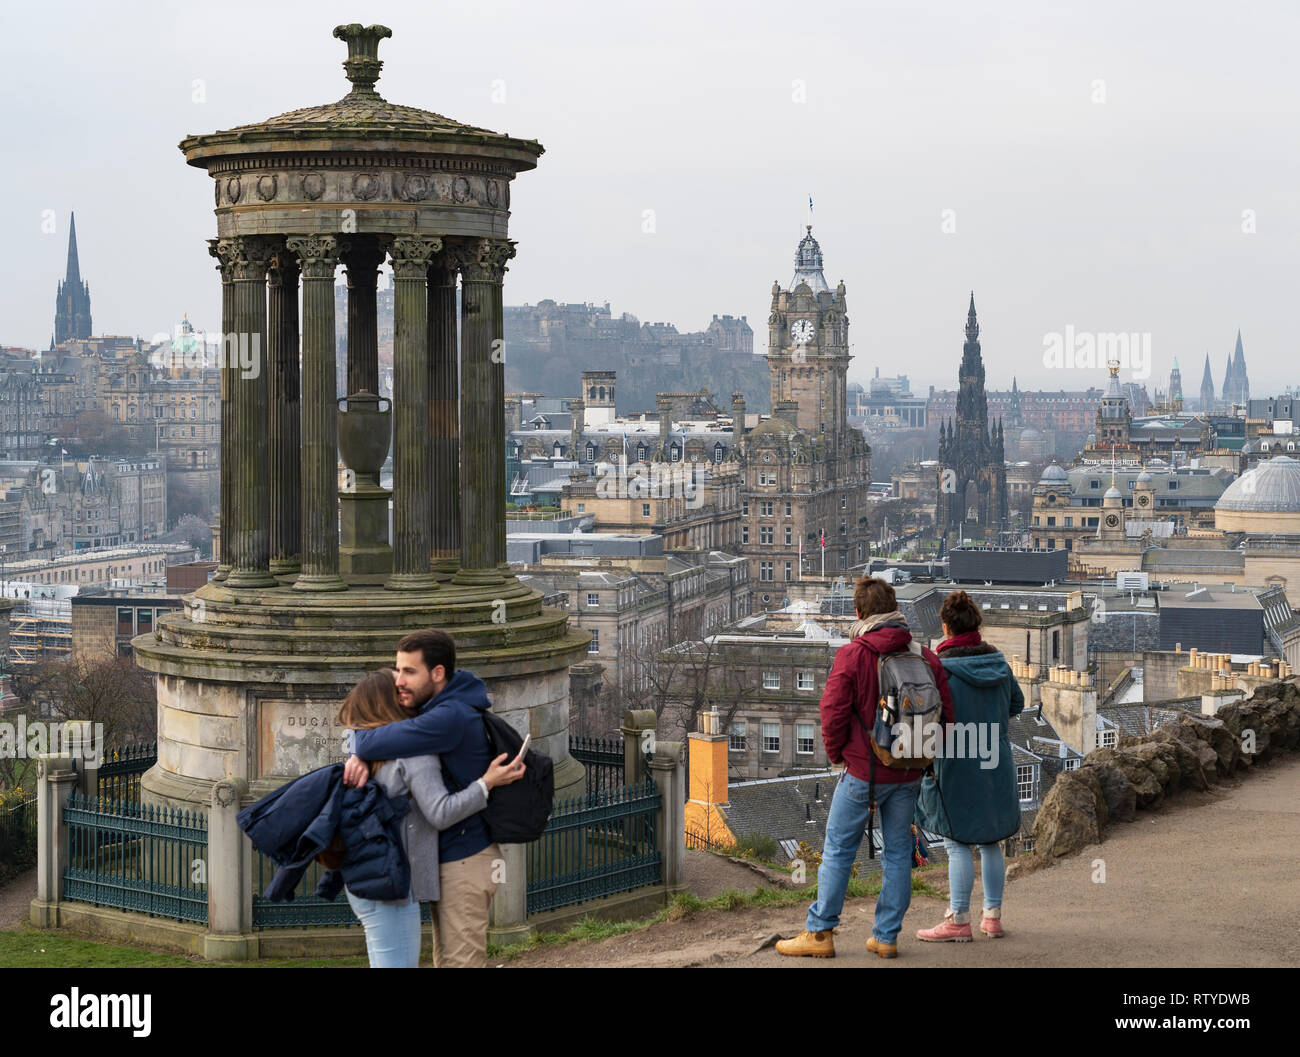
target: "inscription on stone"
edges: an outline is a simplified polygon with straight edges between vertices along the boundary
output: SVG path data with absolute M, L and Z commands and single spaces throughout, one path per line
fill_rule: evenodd
M 343 761 L 342 740 L 345 730 L 336 720 L 339 701 L 290 701 L 262 700 L 259 706 L 259 775 L 264 776 L 298 776 L 319 767 Z

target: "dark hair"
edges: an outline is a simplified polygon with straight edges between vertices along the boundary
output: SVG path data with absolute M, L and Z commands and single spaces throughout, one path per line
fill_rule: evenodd
M 439 665 L 444 667 L 446 680 L 450 680 L 455 671 L 456 650 L 453 638 L 444 631 L 436 629 L 426 629 L 408 634 L 398 643 L 397 650 L 401 652 L 413 653 L 418 652 L 422 654 L 426 667 L 432 672 L 433 668 Z
M 951 593 L 942 604 L 940 611 L 940 618 L 953 636 L 975 631 L 982 625 L 982 615 L 980 609 L 965 591 L 960 590 Z
M 876 614 L 893 612 L 897 607 L 896 594 L 892 585 L 880 578 L 864 577 L 855 584 L 854 602 L 858 617 L 863 618 Z

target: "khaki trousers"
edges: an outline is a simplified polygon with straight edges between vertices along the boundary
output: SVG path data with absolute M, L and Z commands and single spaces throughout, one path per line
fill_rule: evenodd
M 502 858 L 499 846 L 494 842 L 480 852 L 460 860 L 441 864 L 439 880 L 441 899 L 432 905 L 434 965 L 441 968 L 488 967 L 486 952 L 491 903 L 498 885 L 494 878 L 494 862 Z

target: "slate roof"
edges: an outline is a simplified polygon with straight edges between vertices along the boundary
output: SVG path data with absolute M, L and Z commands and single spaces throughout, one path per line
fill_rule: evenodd
M 1200 713 L 1201 704 L 1199 697 L 1161 702 L 1157 705 L 1139 704 L 1116 704 L 1097 707 L 1098 729 L 1103 729 L 1103 720 L 1117 727 L 1124 735 L 1135 736 L 1150 733 L 1160 726 L 1176 721 L 1181 713 Z
M 720 809 L 726 818 L 729 830 L 738 838 L 746 834 L 759 833 L 769 835 L 780 843 L 788 861 L 790 848 L 802 840 L 820 852 L 824 843 L 826 822 L 838 774 L 834 770 L 790 777 L 752 781 L 730 785 L 728 790 L 729 804 Z M 878 818 L 874 835 L 877 852 L 875 860 L 869 860 L 865 837 L 856 860 L 866 871 L 878 870 L 882 846 Z M 927 833 L 928 856 L 932 862 L 945 860 L 942 838 Z

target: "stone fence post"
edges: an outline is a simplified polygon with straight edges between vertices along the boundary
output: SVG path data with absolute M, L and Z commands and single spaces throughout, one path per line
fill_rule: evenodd
M 525 941 L 533 930 L 527 921 L 527 881 L 526 844 L 500 844 L 501 859 L 493 863 L 493 870 L 499 882 L 491 907 L 488 942 L 504 946 Z
M 243 778 L 227 778 L 213 784 L 208 817 L 207 885 L 208 891 L 208 930 L 203 939 L 203 956 L 210 960 L 250 960 L 258 957 L 258 939 L 252 928 L 252 847 L 236 821 L 243 800 L 248 794 L 248 784 Z
M 42 754 L 37 759 L 38 822 L 37 827 L 37 896 L 30 906 L 30 920 L 33 926 L 40 928 L 57 928 L 67 845 L 64 806 L 70 792 L 76 788 L 78 777 L 73 757 Z
M 644 781 L 647 776 L 645 756 L 648 746 L 652 746 L 657 723 L 657 718 L 653 709 L 625 710 L 623 726 L 619 729 L 624 738 L 625 760 L 625 771 L 624 784 L 630 786 Z
M 661 858 L 663 883 L 670 896 L 684 888 L 685 830 L 685 745 L 680 742 L 659 742 L 648 766 L 657 785 L 661 801 L 658 817 L 658 845 Z

